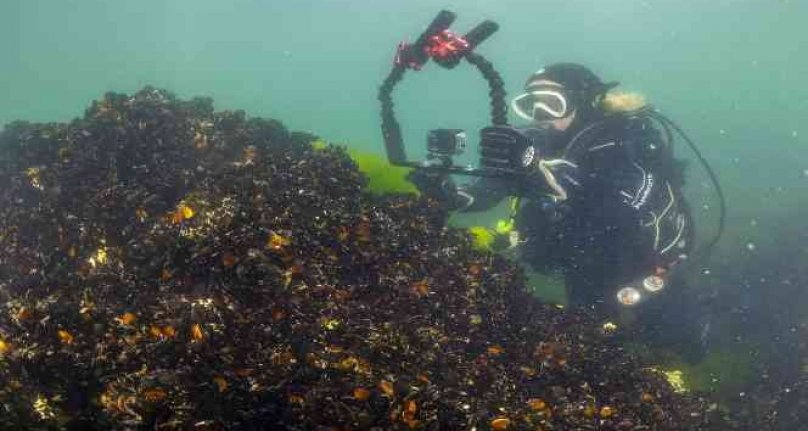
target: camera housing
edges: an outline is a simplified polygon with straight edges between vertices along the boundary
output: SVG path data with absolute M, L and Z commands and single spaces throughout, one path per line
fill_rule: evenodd
M 434 157 L 451 157 L 459 155 L 465 151 L 467 143 L 467 134 L 461 129 L 453 129 L 442 128 L 429 131 L 427 139 L 427 149 L 430 155 Z

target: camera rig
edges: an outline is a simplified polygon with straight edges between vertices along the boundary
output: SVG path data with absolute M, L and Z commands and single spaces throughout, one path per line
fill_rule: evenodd
M 459 174 L 486 177 L 511 177 L 524 175 L 533 161 L 535 150 L 529 138 L 506 122 L 507 106 L 501 77 L 488 60 L 472 50 L 498 30 L 499 26 L 491 20 L 485 20 L 462 37 L 448 29 L 457 16 L 453 12 L 442 10 L 413 44 L 399 42 L 392 70 L 379 89 L 378 99 L 381 103 L 382 129 L 385 146 L 389 162 L 394 165 L 411 167 L 442 172 L 448 174 Z M 446 69 L 453 69 L 463 58 L 476 67 L 489 84 L 491 103 L 491 125 L 480 130 L 480 167 L 454 165 L 452 158 L 466 150 L 466 135 L 463 130 L 443 128 L 430 130 L 427 139 L 427 160 L 417 161 L 408 160 L 399 124 L 396 119 L 391 95 L 394 88 L 401 80 L 408 68 L 419 72 L 430 59 Z

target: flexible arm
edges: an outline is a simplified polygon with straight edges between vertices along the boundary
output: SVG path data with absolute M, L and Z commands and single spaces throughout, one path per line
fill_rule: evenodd
M 506 180 L 494 178 L 479 178 L 470 183 L 459 186 L 457 190 L 458 200 L 460 204 L 456 209 L 462 212 L 475 212 L 488 210 L 500 203 L 503 199 L 512 194 L 511 188 Z
M 484 211 L 493 208 L 503 199 L 511 194 L 508 182 L 502 179 L 485 177 L 476 179 L 469 183 L 457 186 L 449 175 L 445 173 L 415 169 L 409 175 L 409 180 L 414 183 L 422 194 L 443 204 L 450 210 L 464 212 Z

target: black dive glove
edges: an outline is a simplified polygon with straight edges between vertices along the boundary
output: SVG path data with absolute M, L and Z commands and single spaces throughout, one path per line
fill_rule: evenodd
M 407 179 L 415 185 L 422 194 L 449 206 L 450 208 L 454 208 L 460 205 L 460 201 L 455 183 L 447 173 L 440 172 L 417 168 L 408 174 Z
M 536 156 L 535 146 L 530 136 L 525 130 L 508 126 L 490 126 L 481 130 L 480 151 L 480 165 L 485 168 L 500 170 L 518 175 L 524 172 Z

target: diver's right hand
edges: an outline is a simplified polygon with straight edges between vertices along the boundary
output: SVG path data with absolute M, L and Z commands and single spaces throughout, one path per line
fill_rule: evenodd
M 480 166 L 488 168 L 509 170 L 514 172 L 522 170 L 530 164 L 536 155 L 535 148 L 527 134 L 520 129 L 509 126 L 491 126 L 481 129 L 480 148 Z
M 417 168 L 408 174 L 407 179 L 414 184 L 423 195 L 449 205 L 452 207 L 457 199 L 457 188 L 454 182 L 448 174 L 440 172 Z

